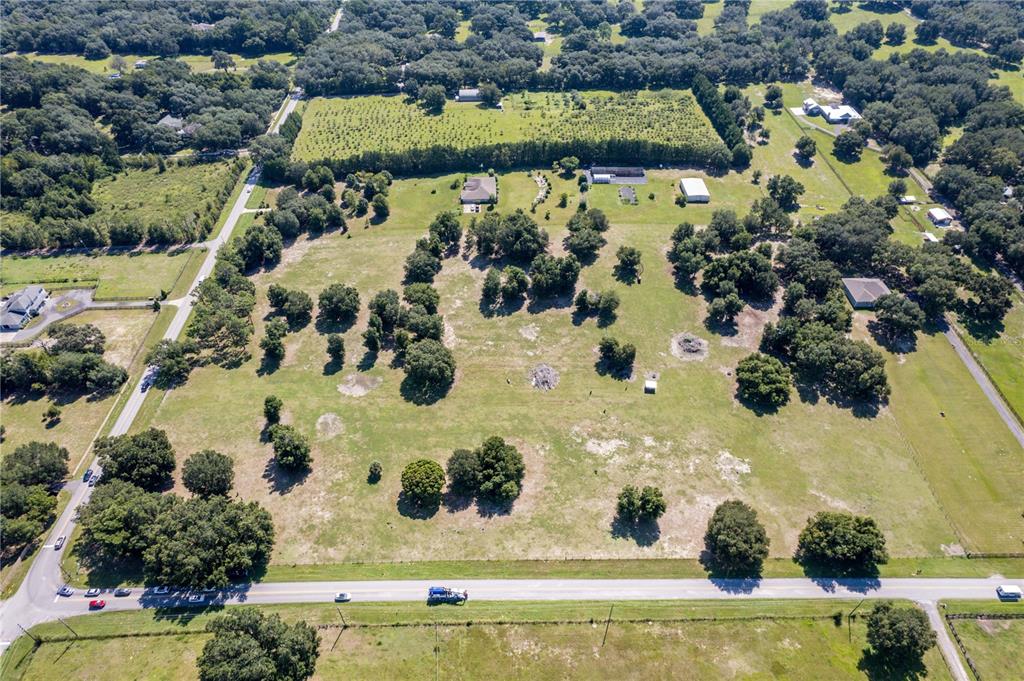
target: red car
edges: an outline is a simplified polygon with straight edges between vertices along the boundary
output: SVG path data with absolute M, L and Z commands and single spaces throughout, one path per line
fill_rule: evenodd
M 91 600 L 89 603 L 89 610 L 96 609 L 103 609 L 106 604 L 106 600 Z

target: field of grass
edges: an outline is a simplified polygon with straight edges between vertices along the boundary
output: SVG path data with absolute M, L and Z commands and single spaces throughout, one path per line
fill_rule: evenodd
M 1014 615 L 1019 618 L 1024 614 L 1024 607 L 1019 603 L 992 601 L 949 601 L 942 603 L 946 614 L 984 615 L 988 617 L 956 619 L 947 621 L 947 626 L 955 629 L 982 678 L 987 680 L 1006 681 L 1024 678 L 1024 658 L 1019 654 L 1024 647 L 1024 619 L 1003 619 L 990 617 L 994 615 Z
M 441 114 L 433 115 L 397 96 L 313 99 L 304 113 L 303 127 L 292 151 L 296 159 L 347 158 L 367 151 L 392 152 L 442 145 L 458 149 L 531 140 L 601 140 L 620 138 L 661 142 L 701 142 L 718 137 L 689 92 L 668 90 L 657 92 L 644 91 L 634 97 L 601 91 L 586 92 L 587 107 L 584 111 L 573 107 L 568 93 L 525 93 L 510 95 L 503 99 L 504 111 L 472 103 L 449 102 Z
M 963 331 L 961 336 L 972 352 L 985 369 L 991 379 L 998 387 L 1004 398 L 1020 417 L 1024 419 L 1024 372 L 1021 368 L 1024 364 L 1024 303 L 1017 297 L 1013 307 L 1004 319 L 1002 333 L 994 338 L 976 338 Z
M 463 679 L 662 678 L 686 668 L 688 678 L 865 679 L 865 672 L 858 668 L 866 638 L 864 619 L 835 623 L 833 615 L 853 610 L 855 602 L 835 601 L 780 602 L 756 601 L 741 603 L 666 602 L 662 603 L 531 603 L 469 603 L 459 608 L 431 608 L 418 604 L 349 604 L 343 609 L 348 627 L 321 630 L 321 652 L 314 679 L 438 678 Z M 3 659 L 5 681 L 49 679 L 56 664 L 69 681 L 108 678 L 163 679 L 195 679 L 195 664 L 209 635 L 201 630 L 213 613 L 179 620 L 172 615 L 162 621 L 149 611 L 71 618 L 68 623 L 85 637 L 116 632 L 117 638 L 44 643 L 33 651 L 28 641 L 19 641 Z M 302 618 L 312 623 L 338 624 L 338 613 L 332 604 L 271 607 L 289 621 Z M 950 678 L 936 648 L 925 656 L 927 679 Z M 54 625 L 42 625 L 32 632 L 45 637 L 63 635 Z M 384 627 L 374 625 L 398 622 L 404 626 Z M 712 615 L 717 621 L 696 621 Z
M 118 393 L 98 400 L 83 397 L 67 402 L 59 398 L 55 402 L 62 410 L 61 420 L 50 426 L 43 418 L 43 413 L 53 403 L 50 398 L 41 396 L 36 399 L 7 399 L 2 404 L 2 421 L 6 429 L 3 449 L 8 450 L 30 441 L 56 442 L 70 451 L 69 469 L 75 470 L 118 398 Z M 159 318 L 149 310 L 97 311 L 86 311 L 68 320 L 72 324 L 94 324 L 102 330 L 107 340 L 105 359 L 126 368 L 132 373 L 141 368 L 142 353 L 137 351 Z
M 372 367 L 359 369 L 366 312 L 345 336 L 349 357 L 339 373 L 325 373 L 325 340 L 311 326 L 286 338 L 287 358 L 273 374 L 258 374 L 266 287 L 274 282 L 315 295 L 331 282 L 357 285 L 364 302 L 377 290 L 399 286 L 403 260 L 435 212 L 456 206 L 452 175 L 396 181 L 391 193 L 392 216 L 383 224 L 296 242 L 276 269 L 256 277 L 259 302 L 252 360 L 236 370 L 201 367 L 180 390 L 152 394 L 137 429 L 153 425 L 167 430 L 181 459 L 197 449 L 213 446 L 236 459 L 236 485 L 243 497 L 260 500 L 274 514 L 278 537 L 273 566 L 360 561 L 431 560 L 442 543 L 450 560 L 697 557 L 706 520 L 719 501 L 739 496 L 757 507 L 767 525 L 774 556 L 789 556 L 806 517 L 818 510 L 834 508 L 872 514 L 885 530 L 894 556 L 942 556 L 946 547 L 968 540 L 969 549 L 1017 550 L 1021 531 L 1011 529 L 1021 488 L 1011 475 L 990 489 L 988 476 L 963 476 L 943 488 L 944 465 L 960 465 L 967 447 L 972 465 L 1007 465 L 1009 437 L 948 345 L 922 341 L 923 350 L 888 362 L 894 387 L 893 406 L 868 419 L 829 404 L 794 401 L 775 415 L 758 417 L 735 402 L 732 368 L 757 345 L 761 327 L 773 313 L 747 309 L 734 336 L 716 336 L 703 329 L 704 301 L 676 290 L 663 253 L 674 225 L 685 219 L 705 224 L 713 207 L 732 206 L 742 213 L 761 190 L 745 174 L 710 180 L 713 205 L 677 207 L 672 200 L 680 171 L 653 171 L 636 207 L 619 204 L 614 186 L 594 186 L 587 201 L 607 212 L 613 224 L 600 259 L 581 274 L 582 287 L 616 289 L 622 297 L 619 319 L 605 331 L 589 321 L 575 327 L 565 306 L 486 317 L 477 308 L 483 270 L 459 257 L 448 259 L 437 283 L 459 371 L 451 394 L 432 406 L 415 406 L 400 397 L 401 372 L 385 351 Z M 524 492 L 509 514 L 453 502 L 428 520 L 403 515 L 396 505 L 401 467 L 420 455 L 443 461 L 454 448 L 474 446 L 490 433 L 505 436 L 522 450 L 528 467 Z M 284 398 L 286 419 L 313 439 L 313 472 L 299 480 L 276 480 L 268 473 L 269 447 L 259 442 L 262 397 L 270 392 Z M 624 536 L 612 528 L 615 493 L 626 483 L 660 484 L 670 501 L 657 536 Z M 595 374 L 593 348 L 605 332 L 638 345 L 637 375 L 656 370 L 661 377 L 657 396 L 643 396 L 639 382 L 621 382 Z M 558 245 L 578 197 L 574 182 L 555 178 L 551 201 L 538 207 L 536 216 Z M 624 243 L 640 248 L 646 267 L 642 285 L 625 286 L 613 279 L 614 250 Z M 692 331 L 710 339 L 711 353 L 706 362 L 682 363 L 668 353 L 669 338 L 680 331 Z M 500 212 L 528 206 L 536 187 L 524 171 L 502 175 Z M 557 389 L 543 394 L 529 386 L 527 372 L 544 361 L 562 373 Z M 781 132 L 754 157 L 766 166 L 802 170 L 784 153 L 772 153 Z M 815 187 L 832 209 L 844 201 L 840 182 Z M 366 484 L 366 468 L 373 459 L 382 461 L 385 475 L 378 485 Z M 564 210 L 553 206 L 562 190 L 572 197 Z M 770 125 L 790 125 L 783 116 L 770 118 Z
M 169 165 L 163 174 L 156 169 L 129 169 L 98 181 L 93 188 L 92 194 L 97 206 L 97 214 L 101 216 L 121 215 L 135 218 L 146 224 L 157 222 L 178 223 L 190 214 L 204 214 L 203 204 L 212 200 L 210 196 L 221 189 L 231 174 L 230 162 L 221 162 L 190 165 Z
M 114 72 L 109 58 L 97 60 L 89 60 L 81 55 L 59 54 L 40 54 L 35 52 L 19 54 L 29 59 L 47 63 L 63 64 L 80 67 L 91 73 L 100 74 L 108 74 Z M 282 52 L 263 55 L 258 57 L 248 57 L 237 54 L 232 54 L 237 70 L 246 70 L 260 59 L 276 61 L 290 67 L 296 62 L 297 57 L 289 52 Z M 193 72 L 204 72 L 213 70 L 212 57 L 205 55 L 181 55 L 175 58 L 187 64 Z M 152 55 L 123 55 L 128 64 L 130 72 L 135 62 L 140 59 L 154 60 L 160 58 Z
M 159 252 L 139 252 L 101 255 L 5 256 L 2 278 L 2 290 L 6 293 L 30 283 L 46 284 L 51 282 L 63 288 L 74 287 L 96 287 L 96 298 L 130 298 L 143 299 L 160 295 L 161 290 L 171 292 L 179 280 L 187 277 L 187 270 L 195 269 L 205 255 L 205 249 L 193 248 Z

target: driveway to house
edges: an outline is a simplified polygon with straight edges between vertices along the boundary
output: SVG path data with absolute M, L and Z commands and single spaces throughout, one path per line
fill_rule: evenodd
M 93 301 L 94 289 L 70 289 L 48 299 L 39 314 L 30 326 L 16 331 L 0 333 L 0 344 L 23 343 L 33 340 L 45 331 L 51 325 L 90 309 L 108 310 L 113 309 L 145 309 L 152 306 L 152 301 L 145 300 L 133 301 Z

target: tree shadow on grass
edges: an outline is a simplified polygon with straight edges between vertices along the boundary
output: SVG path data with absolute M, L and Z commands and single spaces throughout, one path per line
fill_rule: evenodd
M 280 368 L 281 358 L 278 358 L 264 354 L 259 367 L 257 369 L 257 375 L 261 377 L 270 375 L 276 372 Z
M 926 678 L 928 674 L 922 660 L 904 661 L 895 662 L 885 659 L 880 655 L 869 649 L 865 648 L 862 652 L 862 656 L 857 665 L 858 670 L 862 671 L 870 681 L 913 681 Z
M 325 376 L 330 376 L 339 372 L 344 367 L 343 362 L 341 362 L 331 359 L 325 363 L 322 370 L 322 374 Z
M 798 372 L 794 377 L 794 382 L 799 399 L 806 404 L 814 405 L 823 399 L 829 404 L 845 409 L 849 409 L 852 414 L 859 418 L 874 418 L 879 414 L 882 403 L 878 400 L 871 400 L 855 399 L 838 393 L 825 384 L 822 380 L 801 376 Z
M 442 504 L 448 513 L 456 513 L 465 510 L 471 506 L 475 498 L 475 495 L 472 490 L 466 490 L 449 486 L 442 498 Z
M 342 320 L 329 320 L 320 315 L 318 315 L 315 321 L 315 328 L 317 332 L 322 334 L 339 333 L 345 333 L 353 326 L 356 320 L 354 316 L 349 317 Z
M 1003 320 L 982 320 L 967 314 L 959 314 L 958 319 L 964 328 L 971 337 L 987 344 L 995 340 L 1001 336 L 1005 330 L 1005 326 Z M 948 329 L 948 325 L 943 321 L 938 325 L 939 331 L 944 332 Z
M 611 524 L 611 534 L 613 538 L 627 538 L 633 540 L 638 546 L 645 547 L 653 545 L 660 537 L 660 526 L 656 520 L 643 520 L 634 522 L 618 513 Z
M 297 486 L 304 484 L 305 481 L 309 474 L 309 469 L 298 471 L 290 471 L 285 469 L 278 465 L 275 459 L 271 456 L 266 465 L 262 476 L 268 483 L 269 491 L 274 494 L 284 495 L 290 492 Z
M 83 541 L 78 540 L 71 549 L 79 566 L 88 570 L 85 581 L 88 588 L 113 588 L 125 583 L 136 583 L 143 581 L 143 564 L 141 560 L 129 557 L 119 556 L 109 556 L 95 547 L 90 546 Z
M 375 366 L 379 353 L 378 351 L 366 350 L 364 354 L 357 365 L 357 371 L 364 372 L 370 370 Z
M 634 368 L 633 363 L 626 367 L 619 367 L 612 364 L 603 358 L 599 358 L 595 363 L 595 371 L 602 376 L 608 376 L 619 381 L 627 381 L 633 378 Z
M 750 593 L 761 583 L 761 564 L 738 568 L 723 564 L 705 547 L 699 557 L 699 562 L 709 574 L 709 579 L 720 589 L 729 593 Z
M 804 169 L 809 169 L 814 165 L 814 161 L 813 157 L 807 157 L 798 152 L 795 149 L 792 153 L 792 156 L 797 165 Z
M 741 395 L 738 386 L 733 397 L 744 407 L 753 413 L 755 416 L 760 417 L 770 416 L 778 413 L 779 407 L 772 405 L 767 405 L 753 401 Z
M 419 406 L 432 405 L 447 395 L 451 388 L 452 382 L 441 385 L 425 384 L 417 381 L 408 376 L 403 379 L 400 388 L 400 393 L 405 400 Z
M 870 320 L 867 326 L 868 330 L 877 344 L 893 354 L 907 354 L 915 351 L 917 347 L 917 338 L 915 333 L 897 335 L 892 333 L 886 325 L 880 323 L 876 320 Z
M 526 310 L 531 314 L 537 314 L 548 310 L 569 308 L 573 303 L 573 295 L 571 293 L 554 296 L 534 297 L 530 299 Z
M 417 500 L 411 498 L 403 492 L 400 492 L 396 505 L 398 512 L 404 517 L 419 520 L 425 520 L 431 518 L 436 515 L 440 507 L 440 499 L 432 503 L 421 503 Z

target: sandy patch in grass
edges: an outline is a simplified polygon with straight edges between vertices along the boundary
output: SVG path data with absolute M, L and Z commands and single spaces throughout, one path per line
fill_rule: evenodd
M 584 446 L 585 450 L 591 454 L 607 457 L 613 456 L 617 450 L 626 447 L 628 443 L 624 440 L 618 439 L 601 440 L 595 439 L 588 439 Z
M 446 347 L 451 348 L 456 347 L 460 342 L 460 340 L 456 334 L 455 330 L 451 323 L 445 319 L 444 324 L 443 343 Z
M 317 420 L 316 426 L 318 438 L 322 440 L 328 440 L 341 434 L 344 432 L 344 426 L 339 416 L 334 413 L 324 413 Z
M 546 364 L 540 364 L 530 371 L 530 382 L 533 387 L 540 390 L 550 390 L 557 386 L 559 379 L 559 374 L 555 369 Z
M 539 334 L 539 327 L 535 324 L 530 324 L 519 328 L 519 334 L 524 338 L 531 341 L 536 341 Z
M 772 307 L 766 310 L 762 310 L 746 305 L 736 319 L 736 334 L 729 336 L 723 336 L 721 340 L 722 344 L 731 347 L 740 347 L 754 350 L 758 349 L 764 325 L 769 322 L 774 322 L 778 321 L 781 308 L 781 295 L 778 295 Z
M 854 510 L 844 501 L 832 497 L 816 490 L 810 490 L 810 493 L 814 496 L 820 499 L 831 507 L 840 510 L 847 512 L 854 512 Z
M 750 474 L 751 468 L 749 460 L 737 458 L 729 452 L 725 450 L 720 450 L 715 461 L 715 467 L 723 479 L 734 484 L 738 484 L 742 475 Z
M 344 395 L 355 397 L 361 397 L 367 394 L 381 385 L 383 381 L 382 377 L 370 376 L 363 374 L 348 374 L 337 387 L 337 390 Z
M 979 618 L 976 621 L 980 629 L 990 635 L 994 635 L 1000 632 L 1005 631 L 1011 628 L 1013 620 L 998 620 Z
M 967 554 L 962 545 L 958 544 L 941 544 L 940 547 L 944 554 L 948 556 L 965 557 Z

